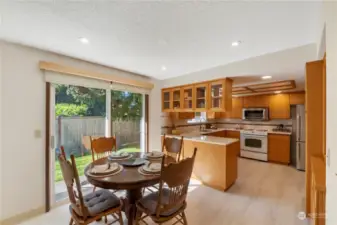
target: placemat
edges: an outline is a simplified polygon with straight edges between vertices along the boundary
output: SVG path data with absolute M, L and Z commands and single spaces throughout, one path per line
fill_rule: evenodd
M 109 154 L 108 159 L 108 160 L 113 161 L 120 161 L 129 159 L 133 157 L 133 154 L 131 154 L 127 157 L 123 158 L 111 158 Z
M 122 170 L 123 172 L 124 167 L 121 165 L 119 165 L 119 169 L 113 173 L 109 174 L 101 175 L 91 174 L 93 173 L 88 172 L 88 175 L 91 177 L 97 177 L 99 178 L 104 177 L 113 176 L 121 172 Z
M 158 173 L 151 173 L 143 172 L 142 167 L 139 167 L 138 170 L 139 173 L 145 176 L 160 176 L 160 172 Z

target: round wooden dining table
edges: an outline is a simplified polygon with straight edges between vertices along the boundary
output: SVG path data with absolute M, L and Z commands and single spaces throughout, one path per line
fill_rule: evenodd
M 97 187 L 105 189 L 120 190 L 126 190 L 126 197 L 123 202 L 125 203 L 123 208 L 128 219 L 128 225 L 133 225 L 135 220 L 136 212 L 136 201 L 142 198 L 142 189 L 146 187 L 152 186 L 160 182 L 160 175 L 143 175 L 138 172 L 138 167 L 132 167 L 124 166 L 124 170 L 115 175 L 101 177 L 93 176 L 89 173 L 89 169 L 93 167 L 91 166 L 105 164 L 109 162 L 121 162 L 124 160 L 120 160 L 112 161 L 107 158 L 103 158 L 97 160 L 86 167 L 84 172 L 87 178 L 88 182 Z M 145 158 L 145 153 L 132 153 L 134 158 Z M 166 157 L 165 165 L 174 161 L 174 159 L 170 157 Z

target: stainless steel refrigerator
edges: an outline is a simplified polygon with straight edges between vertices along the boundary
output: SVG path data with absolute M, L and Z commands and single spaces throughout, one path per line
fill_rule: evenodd
M 295 105 L 291 107 L 292 128 L 291 147 L 291 164 L 297 168 L 299 170 L 305 170 L 305 161 L 306 147 L 306 143 L 305 136 L 306 138 L 305 129 L 305 109 L 304 105 Z

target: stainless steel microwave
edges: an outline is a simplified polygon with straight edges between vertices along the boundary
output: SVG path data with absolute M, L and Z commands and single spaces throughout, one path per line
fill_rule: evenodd
M 242 111 L 242 118 L 243 120 L 254 121 L 264 121 L 269 120 L 269 112 L 268 108 L 243 108 Z

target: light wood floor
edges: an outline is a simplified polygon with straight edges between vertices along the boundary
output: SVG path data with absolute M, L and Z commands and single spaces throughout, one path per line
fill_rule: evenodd
M 245 159 L 239 159 L 239 177 L 236 183 L 226 192 L 222 192 L 200 185 L 196 182 L 192 182 L 189 192 L 187 214 L 188 221 L 190 225 L 308 225 L 308 221 L 298 219 L 298 213 L 304 210 L 305 181 L 304 172 L 300 172 L 291 167 Z M 23 225 L 38 225 L 43 224 L 56 225 L 69 224 L 69 215 L 68 206 L 63 206 L 53 210 L 49 213 L 20 224 Z M 148 224 L 154 224 L 149 221 Z M 102 223 L 93 223 L 97 225 Z M 165 223 L 168 225 L 173 223 Z

